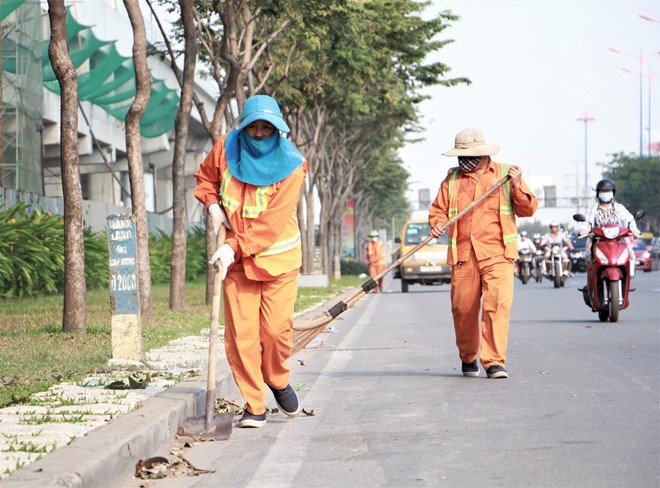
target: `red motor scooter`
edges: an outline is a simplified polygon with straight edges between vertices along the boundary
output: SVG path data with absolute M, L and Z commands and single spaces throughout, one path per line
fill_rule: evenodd
M 589 237 L 592 242 L 591 250 L 587 254 L 586 258 L 587 266 L 587 285 L 578 291 L 582 291 L 585 304 L 598 314 L 600 322 L 608 321 L 617 322 L 620 310 L 627 308 L 629 304 L 628 296 L 630 291 L 631 267 L 635 266 L 635 262 L 625 238 L 632 236 L 632 231 L 627 227 L 621 227 L 615 224 L 606 224 L 602 227 L 590 229 Z M 581 214 L 574 214 L 573 219 L 578 222 L 586 222 L 586 217 Z M 635 215 L 635 220 L 642 219 L 644 211 L 638 211 Z

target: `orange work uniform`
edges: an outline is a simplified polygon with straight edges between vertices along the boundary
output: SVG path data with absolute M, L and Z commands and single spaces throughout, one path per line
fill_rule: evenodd
M 513 262 L 518 257 L 516 216 L 525 217 L 533 215 L 538 205 L 536 198 L 523 181 L 518 188 L 514 188 L 508 183 L 489 196 L 486 200 L 449 227 L 449 237 L 448 264 L 452 265 L 451 286 L 451 299 L 457 348 L 462 362 L 469 363 L 480 357 L 484 369 L 494 365 L 506 366 L 506 356 L 510 310 L 513 300 L 514 275 Z M 430 208 L 429 223 L 432 228 L 439 224 L 443 224 L 487 191 L 491 186 L 508 173 L 509 165 L 502 165 L 491 160 L 479 178 L 472 173 L 465 173 L 456 169 L 448 175 L 442 183 L 437 196 Z M 481 308 L 481 322 L 478 317 Z
M 227 233 L 227 242 L 235 252 L 236 262 L 229 268 L 223 284 L 225 309 L 225 346 L 227 358 L 235 380 L 245 400 L 250 414 L 259 415 L 265 412 L 265 384 L 279 390 L 288 386 L 290 369 L 287 364 L 292 348 L 294 307 L 297 294 L 297 279 L 302 261 L 301 238 L 296 215 L 296 210 L 301 188 L 307 173 L 306 160 L 283 180 L 268 186 L 256 186 L 239 181 L 229 172 L 225 150 L 225 135 L 218 140 L 195 174 L 198 182 L 193 195 L 207 207 L 214 203 L 220 203 L 232 227 Z
M 369 267 L 369 273 L 371 278 L 373 279 L 384 271 L 386 262 L 384 244 L 382 240 L 374 240 L 376 241 L 368 240 L 366 247 L 366 255 Z M 383 277 L 378 280 L 378 287 L 373 291 L 382 291 Z

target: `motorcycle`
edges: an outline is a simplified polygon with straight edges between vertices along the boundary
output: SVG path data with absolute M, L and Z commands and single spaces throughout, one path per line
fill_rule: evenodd
M 545 262 L 543 250 L 537 248 L 537 249 L 533 264 L 533 274 L 536 280 L 539 284 L 543 279 L 544 273 Z
M 629 299 L 631 272 L 631 267 L 635 265 L 634 256 L 630 256 L 631 251 L 624 239 L 632 237 L 632 231 L 627 227 L 621 227 L 615 224 L 606 224 L 601 227 L 590 229 L 589 237 L 592 243 L 591 250 L 587 256 L 587 283 L 585 287 L 579 289 L 582 293 L 585 304 L 597 313 L 600 321 L 618 322 L 619 312 L 629 306 Z M 585 222 L 586 218 L 581 214 L 574 214 L 573 219 L 578 222 Z M 641 219 L 644 215 L 644 211 L 638 211 L 635 215 L 635 220 Z
M 572 273 L 581 272 L 586 272 L 586 261 L 585 254 L 586 252 L 584 239 L 577 238 L 572 241 L 573 247 L 568 253 L 570 262 L 570 269 Z
M 532 256 L 530 248 L 519 249 L 518 270 L 519 271 L 518 275 L 523 284 L 527 284 L 531 276 L 532 272 Z
M 554 242 L 551 246 L 549 257 L 545 262 L 546 270 L 545 276 L 554 283 L 554 288 L 559 288 L 564 286 L 566 277 L 563 272 L 562 245 Z

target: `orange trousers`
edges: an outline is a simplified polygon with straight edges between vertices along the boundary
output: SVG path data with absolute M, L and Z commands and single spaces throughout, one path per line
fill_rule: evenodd
M 265 399 L 265 384 L 277 389 L 284 389 L 289 381 L 290 370 L 287 363 L 292 351 L 293 325 L 294 308 L 298 289 L 297 275 L 271 281 L 255 281 L 247 278 L 242 269 L 230 269 L 224 281 L 225 331 L 225 346 L 227 358 L 235 380 L 246 402 L 248 410 L 255 415 L 263 414 L 266 410 Z
M 374 264 L 369 264 L 369 273 L 371 278 L 374 278 L 384 271 L 385 267 L 383 264 L 376 263 Z M 378 287 L 374 289 L 375 292 L 382 291 L 383 279 L 383 276 L 377 281 Z
M 487 368 L 493 365 L 506 366 L 506 356 L 510 311 L 513 300 L 514 281 L 513 260 L 498 255 L 478 262 L 472 252 L 468 261 L 458 263 L 452 268 L 451 289 L 452 310 L 457 344 L 461 361 L 469 363 L 480 357 L 483 367 Z M 482 310 L 480 322 L 479 316 L 480 308 Z M 481 345 L 481 355 L 479 350 Z

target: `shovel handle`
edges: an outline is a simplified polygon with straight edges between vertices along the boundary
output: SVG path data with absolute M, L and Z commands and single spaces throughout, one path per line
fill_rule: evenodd
M 207 380 L 206 408 L 205 425 L 206 432 L 210 432 L 212 427 L 212 420 L 215 409 L 216 397 L 216 383 L 217 349 L 220 310 L 222 290 L 222 266 L 219 259 L 214 266 L 215 270 L 211 312 L 211 323 L 209 337 L 209 356 L 207 368 L 208 375 Z M 226 232 L 225 225 L 221 225 L 217 235 L 217 244 L 216 249 L 225 244 Z

